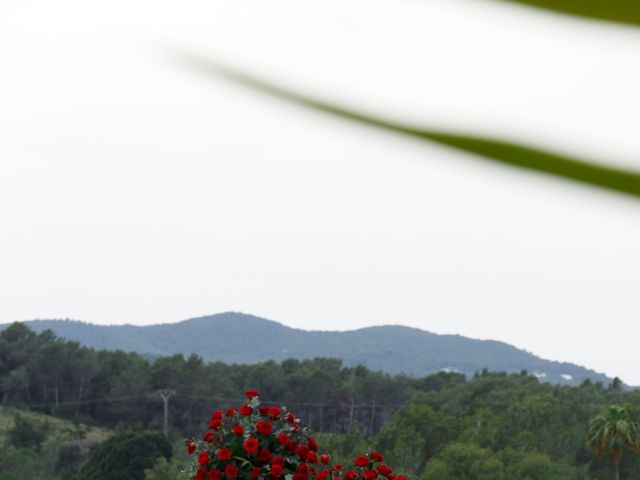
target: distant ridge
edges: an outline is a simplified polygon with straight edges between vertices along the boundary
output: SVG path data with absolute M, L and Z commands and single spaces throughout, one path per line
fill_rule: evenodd
M 380 370 L 393 374 L 403 373 L 414 376 L 422 376 L 444 370 L 461 372 L 469 376 L 484 369 L 513 373 L 525 370 L 547 382 L 571 385 L 578 385 L 587 379 L 607 384 L 612 380 L 604 375 L 577 365 L 546 360 L 502 342 L 470 339 L 459 335 L 439 335 L 418 329 L 402 326 L 378 326 L 343 332 L 331 331 L 308 331 L 291 328 L 276 322 L 247 314 L 228 312 L 210 316 L 195 318 L 176 323 L 145 326 L 119 325 L 105 326 L 69 320 L 35 320 L 23 322 L 37 333 L 50 328 L 57 336 L 97 349 L 133 351 L 154 357 L 178 354 L 197 354 L 207 361 L 250 364 L 270 360 L 280 361 L 289 358 L 339 357 L 347 367 L 361 364 L 373 370 Z

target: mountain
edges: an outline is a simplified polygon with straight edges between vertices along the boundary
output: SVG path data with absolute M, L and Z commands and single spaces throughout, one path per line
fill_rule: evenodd
M 209 361 L 222 361 L 228 363 L 254 363 L 270 360 L 280 361 L 289 358 L 339 357 L 347 367 L 361 364 L 374 370 L 420 376 L 444 370 L 461 372 L 469 376 L 486 368 L 492 371 L 518 372 L 525 370 L 548 382 L 576 385 L 587 379 L 609 383 L 610 379 L 604 375 L 577 365 L 546 360 L 502 342 L 470 339 L 459 335 L 439 335 L 418 329 L 401 326 L 378 326 L 343 332 L 333 331 L 308 331 L 291 328 L 276 322 L 250 315 L 230 312 L 175 323 L 146 326 L 119 325 L 104 326 L 69 320 L 35 320 L 23 322 L 37 332 L 50 329 L 58 336 L 98 349 L 133 351 L 153 357 L 180 353 L 186 355 L 194 353 Z

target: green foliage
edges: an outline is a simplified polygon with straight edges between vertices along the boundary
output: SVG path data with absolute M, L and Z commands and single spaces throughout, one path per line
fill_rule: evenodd
M 588 446 L 593 449 L 597 455 L 609 457 L 613 460 L 615 478 L 618 479 L 623 452 L 630 451 L 640 452 L 640 424 L 632 419 L 627 409 L 616 405 L 611 405 L 603 412 L 594 417 L 590 423 L 588 438 Z
M 472 445 L 453 443 L 448 446 L 430 462 L 420 480 L 498 480 L 505 480 L 504 465 L 490 450 Z
M 640 25 L 640 3 L 636 0 L 509 0 L 511 1 L 559 12 L 595 19 L 612 21 L 636 25 Z
M 427 129 L 395 121 L 389 118 L 375 116 L 340 105 L 302 94 L 239 71 L 228 68 L 205 58 L 194 55 L 184 55 L 182 64 L 204 75 L 222 77 L 275 98 L 307 108 L 361 124 L 423 141 L 442 145 L 471 154 L 472 158 L 535 172 L 631 195 L 640 198 L 640 173 L 632 169 L 617 168 L 605 162 L 596 163 L 588 160 L 569 156 L 545 148 L 516 143 L 496 138 L 482 137 L 469 133 L 465 134 L 435 129 Z M 544 3 L 548 6 L 552 4 L 551 0 L 532 0 L 532 2 Z M 594 3 L 600 0 L 585 0 L 585 3 Z M 623 0 L 631 3 L 636 0 Z
M 11 381 L 10 398 L 35 395 L 33 382 L 46 380 L 15 369 L 20 364 L 46 372 L 49 396 L 43 403 L 49 403 L 57 390 L 59 398 L 70 401 L 70 394 L 60 382 L 75 382 L 71 400 L 83 400 L 102 375 L 111 375 L 114 369 L 127 367 L 127 371 L 118 375 L 119 384 L 112 387 L 113 394 L 123 392 L 148 391 L 150 382 L 158 385 L 166 379 L 177 382 L 176 375 L 188 374 L 192 380 L 201 369 L 203 361 L 219 361 L 227 363 L 260 364 L 248 371 L 247 383 L 260 389 L 273 398 L 284 399 L 289 390 L 276 380 L 283 374 L 288 375 L 287 368 L 299 369 L 301 360 L 317 357 L 333 358 L 326 361 L 327 371 L 319 370 L 314 379 L 308 377 L 304 379 L 317 387 L 324 376 L 333 375 L 340 369 L 338 357 L 348 366 L 362 365 L 373 371 L 379 370 L 392 374 L 404 373 L 419 377 L 452 368 L 469 377 L 483 369 L 516 373 L 524 369 L 533 372 L 544 372 L 550 382 L 579 385 L 585 378 L 610 383 L 605 376 L 575 365 L 547 361 L 501 342 L 475 340 L 453 335 L 438 335 L 411 328 L 396 326 L 374 327 L 348 332 L 308 332 L 294 329 L 257 317 L 235 313 L 225 313 L 167 325 L 153 325 L 144 327 L 120 326 L 101 326 L 72 321 L 53 320 L 26 322 L 30 327 L 41 333 L 36 337 L 21 324 L 22 335 L 27 336 L 18 347 L 12 339 L 6 348 L 31 352 L 31 356 L 18 356 L 22 360 L 10 368 L 16 378 Z M 145 371 L 150 365 L 138 355 L 138 363 L 126 352 L 112 352 L 95 354 L 80 345 L 96 348 L 130 351 L 153 355 L 156 360 L 150 377 Z M 52 329 L 55 334 L 74 341 L 66 344 L 67 358 L 56 347 L 47 346 L 56 339 L 47 329 Z M 48 364 L 45 356 L 36 352 L 45 349 L 60 357 L 57 369 Z M 74 361 L 75 379 L 61 378 L 59 372 L 69 369 L 69 361 Z M 229 377 L 225 375 L 225 384 L 215 387 L 225 392 L 236 392 L 234 385 L 226 381 Z M 286 387 L 294 389 L 293 394 L 297 397 L 298 382 L 288 382 Z M 177 359 L 193 354 L 199 355 L 179 365 Z M 454 381 L 455 377 L 435 377 L 429 381 Z M 285 361 L 291 361 L 280 370 L 273 366 Z M 2 353 L 0 353 L 0 377 L 2 377 Z M 249 349 L 240 347 L 245 344 L 252 345 Z M 5 333 L 0 332 L 0 344 Z M 561 375 L 571 375 L 568 381 Z M 11 332 L 19 328 L 11 326 Z
M 469 381 L 429 381 L 437 387 L 427 392 L 416 393 L 408 404 L 396 413 L 386 425 L 368 441 L 372 448 L 385 453 L 386 460 L 397 466 L 400 473 L 409 473 L 411 477 L 426 480 L 442 478 L 472 480 L 491 478 L 506 480 L 598 480 L 611 478 L 611 467 L 586 450 L 589 420 L 610 402 L 626 402 L 630 412 L 640 413 L 640 391 L 625 392 L 591 383 L 572 388 L 541 384 L 534 378 L 524 375 L 505 375 L 485 372 Z M 627 455 L 621 465 L 621 479 L 640 480 L 640 455 Z M 423 378 L 418 384 L 426 384 Z
M 152 467 L 145 470 L 145 480 L 176 480 L 180 479 L 191 480 L 191 477 L 186 476 L 187 470 L 187 466 L 191 460 L 190 455 L 186 452 L 184 439 L 180 439 L 173 444 L 173 454 L 170 460 L 164 457 L 158 457 Z
M 541 453 L 529 451 L 518 451 L 507 449 L 500 453 L 500 458 L 505 466 L 505 478 L 509 480 L 569 480 L 579 478 L 579 469 L 571 466 L 561 461 L 554 461 L 549 455 Z
M 150 469 L 144 469 L 144 480 L 177 480 L 182 472 L 181 467 L 181 463 L 172 460 L 168 460 L 164 457 L 159 457 Z
M 318 432 L 323 445 L 339 463 L 349 463 L 355 453 L 372 449 L 382 452 L 397 474 L 408 474 L 414 479 L 424 476 L 452 475 L 452 468 L 478 476 L 503 476 L 507 479 L 556 479 L 605 480 L 612 476 L 611 458 L 600 459 L 587 449 L 589 421 L 610 404 L 625 405 L 630 418 L 640 418 L 640 392 L 623 388 L 619 381 L 606 386 L 599 382 L 585 381 L 574 387 L 546 384 L 523 372 L 508 374 L 484 370 L 470 378 L 460 374 L 441 372 L 421 378 L 372 371 L 363 366 L 347 367 L 335 359 L 269 361 L 253 365 L 231 365 L 219 362 L 207 363 L 195 355 L 162 357 L 152 363 L 135 353 L 96 351 L 58 339 L 49 332 L 35 334 L 18 324 L 0 333 L 0 381 L 6 389 L 1 394 L 5 405 L 28 405 L 48 403 L 46 411 L 74 422 L 26 412 L 20 414 L 37 426 L 46 417 L 52 431 L 39 452 L 12 447 L 8 432 L 14 427 L 14 409 L 0 408 L 0 446 L 0 471 L 28 480 L 34 478 L 72 479 L 96 440 L 95 428 L 83 426 L 80 421 L 109 426 L 121 432 L 136 429 L 162 430 L 163 404 L 153 393 L 158 388 L 170 388 L 179 392 L 170 401 L 169 415 L 170 431 L 177 437 L 190 437 L 207 427 L 201 423 L 213 409 L 236 406 L 242 391 L 257 387 L 265 403 L 284 404 Z M 619 464 L 622 479 L 640 480 L 640 456 L 626 453 Z M 177 465 L 181 462 L 157 463 L 154 455 L 139 471 L 158 476 Z M 54 368 L 46 363 L 47 355 L 55 355 L 62 365 Z M 177 451 L 184 453 L 184 443 Z M 490 355 L 481 360 L 492 361 Z
M 0 407 L 0 470 L 6 479 L 25 480 L 40 480 L 44 478 L 52 480 L 71 480 L 79 472 L 80 464 L 87 460 L 90 449 L 108 436 L 108 432 L 102 429 L 29 411 L 18 411 L 12 408 Z M 15 420 L 18 415 L 22 419 L 21 423 L 25 422 L 32 425 L 38 431 L 47 431 L 46 439 L 40 445 L 39 451 L 33 446 L 28 448 L 22 447 L 18 448 L 13 445 L 11 439 L 11 432 L 16 429 Z M 72 458 L 74 453 L 82 456 Z M 69 452 L 70 447 L 75 452 Z
M 172 447 L 163 435 L 155 432 L 136 432 L 134 433 L 124 433 L 115 435 L 94 449 L 77 477 L 77 480 L 144 480 L 145 470 L 152 468 L 158 457 L 172 458 Z
M 566 480 L 577 479 L 577 470 L 560 462 L 555 462 L 547 455 L 534 452 L 517 452 L 509 449 L 498 453 L 472 444 L 452 443 L 442 450 L 428 465 L 420 480 L 454 480 L 458 479 L 471 480 Z
M 399 412 L 392 422 L 379 431 L 375 438 L 377 449 L 385 452 L 385 457 L 392 465 L 402 465 L 408 472 L 414 475 L 422 471 L 426 462 L 434 455 L 438 448 L 456 438 L 456 426 L 452 419 L 434 410 L 431 406 L 422 404 L 410 404 Z
M 14 427 L 7 433 L 12 445 L 17 448 L 25 448 L 39 451 L 47 437 L 49 426 L 47 422 L 37 423 L 17 413 L 14 418 Z
M 589 438 L 589 444 L 595 451 L 599 455 L 617 457 L 626 449 L 636 450 L 640 450 L 640 424 L 632 420 L 627 409 L 616 405 L 611 405 L 606 410 L 595 417 L 590 421 Z
M 57 458 L 54 468 L 54 472 L 57 477 L 63 480 L 71 480 L 78 474 L 82 466 L 87 459 L 90 449 L 91 444 L 85 440 L 65 442 L 59 445 Z
M 46 449 L 37 453 L 32 450 L 23 448 L 19 449 L 13 447 L 0 449 L 0 472 L 9 479 L 16 480 L 34 480 L 48 477 L 50 462 L 52 456 L 52 452 Z
M 330 453 L 333 463 L 342 464 L 348 464 L 353 458 L 354 452 L 362 452 L 370 450 L 371 445 L 371 441 L 365 434 L 364 430 L 359 424 L 355 423 L 347 433 L 343 434 L 336 434 L 320 433 L 315 437 L 320 445 L 322 445 L 323 449 Z

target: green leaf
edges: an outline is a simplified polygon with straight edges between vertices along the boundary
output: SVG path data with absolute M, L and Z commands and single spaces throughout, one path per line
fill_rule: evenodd
M 276 98 L 351 121 L 428 142 L 444 145 L 454 149 L 472 154 L 478 159 L 488 160 L 509 166 L 549 175 L 634 196 L 640 198 L 640 172 L 616 167 L 572 157 L 545 149 L 504 140 L 433 129 L 426 129 L 385 119 L 299 93 L 195 55 L 181 54 L 179 59 L 183 65 L 204 74 L 221 77 Z
M 506 0 L 514 3 L 518 3 L 557 12 L 593 19 L 617 22 L 636 26 L 640 25 L 640 2 L 637 0 Z

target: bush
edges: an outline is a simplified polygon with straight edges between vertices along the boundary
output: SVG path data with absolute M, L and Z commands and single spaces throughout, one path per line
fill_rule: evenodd
M 175 459 L 172 462 L 163 457 L 159 457 L 156 461 L 152 468 L 145 470 L 145 480 L 175 480 L 179 478 L 181 472 L 179 463 L 177 463 Z
M 46 423 L 40 425 L 17 413 L 14 418 L 14 426 L 8 433 L 11 444 L 17 448 L 25 448 L 39 451 L 47 437 L 49 425 Z
M 158 457 L 172 458 L 172 446 L 164 436 L 155 432 L 118 433 L 95 448 L 91 453 L 87 462 L 81 470 L 75 480 L 144 480 L 144 470 L 152 468 Z
M 80 441 L 79 441 L 61 443 L 58 448 L 57 457 L 54 469 L 55 474 L 61 479 L 66 480 L 74 478 L 78 473 L 88 454 L 87 449 L 85 449 Z

